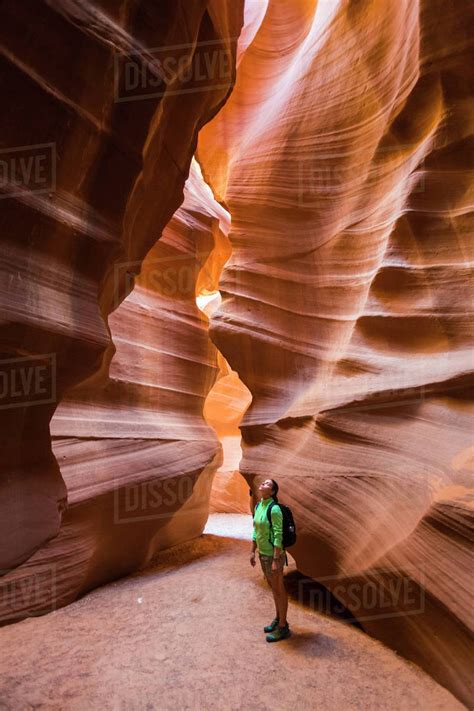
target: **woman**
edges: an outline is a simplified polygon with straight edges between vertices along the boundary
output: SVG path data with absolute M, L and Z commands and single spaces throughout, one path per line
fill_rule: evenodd
M 288 598 L 283 579 L 283 569 L 286 557 L 286 553 L 282 544 L 283 518 L 280 506 L 273 506 L 271 510 L 272 527 L 270 527 L 267 515 L 269 505 L 273 501 L 278 502 L 278 484 L 272 479 L 267 479 L 258 486 L 261 496 L 261 500 L 254 510 L 254 526 L 250 562 L 252 566 L 256 566 L 255 551 L 257 547 L 263 573 L 272 590 L 276 612 L 274 620 L 268 625 L 264 627 L 264 632 L 272 632 L 265 637 L 268 642 L 272 642 L 287 638 L 291 634 L 286 617 L 288 605 Z

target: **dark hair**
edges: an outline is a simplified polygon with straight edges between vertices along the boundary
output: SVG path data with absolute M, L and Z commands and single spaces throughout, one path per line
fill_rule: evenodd
M 272 497 L 275 502 L 278 502 L 278 495 L 277 497 L 279 487 L 278 486 L 277 482 L 275 480 L 271 479 L 271 480 L 273 484 L 273 492 Z

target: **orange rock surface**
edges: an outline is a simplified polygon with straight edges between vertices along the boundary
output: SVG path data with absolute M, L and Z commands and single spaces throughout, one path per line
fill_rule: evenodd
M 3 446 L 0 507 L 0 623 L 61 606 L 89 588 L 138 568 L 157 550 L 200 534 L 207 518 L 211 481 L 221 459 L 221 444 L 202 416 L 205 398 L 218 373 L 216 349 L 207 337 L 207 319 L 195 304 L 195 289 L 216 288 L 213 279 L 225 257 L 219 221 L 226 216 L 195 169 L 189 180 L 184 207 L 178 212 L 200 128 L 222 107 L 234 84 L 236 43 L 243 21 L 243 0 L 90 3 L 65 0 L 36 7 L 34 2 L 1 4 L 0 42 L 4 59 L 3 89 L 11 98 L 0 119 L 3 145 L 26 161 L 29 143 L 51 147 L 53 159 L 49 192 L 39 191 L 29 182 L 18 188 L 17 174 L 2 177 L 2 359 L 41 362 L 51 353 L 56 361 L 47 403 L 13 400 L 0 402 L 0 428 Z M 178 62 L 179 71 L 157 82 L 157 71 L 168 60 Z M 129 78 L 139 71 L 138 87 Z M 173 214 L 162 241 L 156 242 Z
M 293 507 L 299 538 L 292 552 L 299 570 L 330 588 L 368 632 L 416 662 L 469 706 L 474 700 L 469 661 L 472 638 L 473 443 L 472 438 L 472 317 L 468 293 L 472 271 L 472 170 L 469 162 L 474 110 L 467 83 L 471 63 L 470 6 L 457 0 L 245 0 L 228 0 L 105 2 L 66 0 L 41 5 L 26 0 L 1 4 L 0 43 L 4 60 L 4 94 L 11 97 L 0 117 L 4 146 L 12 152 L 35 146 L 54 146 L 54 182 L 46 193 L 2 182 L 2 258 L 0 263 L 3 361 L 55 357 L 54 396 L 46 403 L 1 403 L 2 463 L 0 507 L 0 623 L 63 606 L 85 591 L 148 564 L 155 552 L 200 535 L 210 510 L 248 512 L 248 489 L 269 475 L 280 483 L 280 499 Z M 158 93 L 123 95 L 127 67 L 120 62 L 137 56 L 148 73 L 154 66 L 156 48 L 177 50 L 184 74 Z M 198 83 L 217 50 L 221 64 L 205 87 Z M 208 301 L 199 309 L 196 293 Z
M 473 106 L 467 86 L 472 59 L 467 5 L 454 2 L 369 0 L 331 2 L 270 0 L 258 30 L 240 53 L 236 88 L 221 112 L 199 133 L 198 156 L 204 175 L 232 215 L 232 255 L 220 279 L 221 304 L 211 319 L 211 338 L 251 393 L 253 399 L 242 420 L 243 454 L 240 469 L 251 485 L 270 475 L 280 483 L 280 498 L 293 507 L 300 534 L 293 553 L 300 571 L 325 583 L 361 621 L 364 628 L 421 665 L 468 704 L 474 699 L 471 680 L 473 483 L 472 448 L 472 315 L 467 295 L 472 275 L 472 172 L 467 157 L 472 144 Z

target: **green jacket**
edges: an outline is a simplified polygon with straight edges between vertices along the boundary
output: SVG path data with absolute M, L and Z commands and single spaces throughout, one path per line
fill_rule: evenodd
M 271 496 L 266 499 L 262 499 L 257 505 L 254 511 L 254 524 L 252 541 L 256 541 L 258 552 L 263 555 L 273 556 L 273 545 L 280 548 L 281 552 L 285 552 L 282 544 L 283 522 L 283 516 L 280 507 L 277 505 L 273 506 L 271 513 L 272 526 L 274 536 L 271 544 L 268 538 L 271 538 L 271 530 L 267 515 L 268 507 L 273 500 Z

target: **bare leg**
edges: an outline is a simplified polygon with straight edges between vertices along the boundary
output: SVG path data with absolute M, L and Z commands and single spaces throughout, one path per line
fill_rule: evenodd
M 276 612 L 275 613 L 275 617 L 279 617 L 279 605 L 278 592 L 275 587 L 272 580 L 267 576 L 265 576 L 270 587 L 271 588 L 274 600 L 275 608 Z
M 287 624 L 288 597 L 288 595 L 284 583 L 283 578 L 283 574 L 281 571 L 280 576 L 281 582 L 280 607 L 281 611 L 280 618 L 280 626 L 283 626 Z
M 283 579 L 283 570 L 273 571 L 273 582 L 272 589 L 274 593 L 275 603 L 278 610 L 279 626 L 282 627 L 286 625 L 287 621 L 288 597 Z

